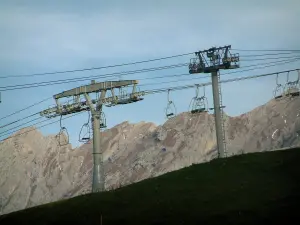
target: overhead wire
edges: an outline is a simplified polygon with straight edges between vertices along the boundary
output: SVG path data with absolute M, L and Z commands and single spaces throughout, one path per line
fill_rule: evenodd
M 147 94 L 153 94 L 157 93 L 166 92 L 169 90 L 173 91 L 186 89 L 188 88 L 192 88 L 196 86 L 200 86 L 198 87 L 210 85 L 213 83 L 211 82 L 205 82 L 207 83 L 193 84 L 189 85 L 191 84 L 181 86 L 171 87 L 166 87 L 158 89 L 147 90 L 143 91 Z M 277 72 L 263 74 L 250 76 L 244 76 L 236 78 L 233 78 L 225 80 L 221 80 L 220 83 L 226 83 L 244 80 L 252 79 L 257 78 L 270 76 L 288 72 L 299 71 L 300 69 L 290 69 L 292 70 L 288 70 Z
M 88 80 L 98 78 L 103 78 L 116 77 L 116 75 L 128 75 L 140 73 L 151 72 L 160 70 L 177 68 L 185 66 L 189 65 L 187 64 L 189 63 L 184 63 L 182 64 L 177 64 L 160 67 L 155 67 L 144 69 L 129 71 L 118 72 L 106 74 L 90 76 L 88 76 L 77 78 L 67 79 L 48 81 L 25 84 L 9 85 L 11 86 L 0 87 L 0 91 L 5 91 L 22 89 L 38 87 L 53 85 L 60 84 L 70 83 L 75 82 Z
M 300 57 L 300 55 L 296 56 L 298 57 L 294 56 L 283 57 L 269 58 L 261 58 L 247 59 L 240 59 L 240 61 L 254 61 L 267 60 L 282 59 L 291 59 L 295 58 Z
M 144 63 L 156 61 L 168 59 L 185 56 L 190 55 L 195 53 L 193 52 L 189 52 L 191 53 L 186 53 L 170 56 L 152 59 L 139 61 L 127 63 L 123 63 L 119 64 L 105 66 L 95 67 L 86 68 L 70 70 L 57 71 L 49 72 L 38 73 L 19 75 L 14 75 L 0 76 L 0 79 L 8 78 L 21 77 L 26 77 L 41 76 L 57 74 L 61 74 L 79 72 L 87 71 L 104 69 L 109 68 L 121 67 L 123 66 L 134 65 Z M 270 49 L 262 50 L 264 49 L 255 50 L 247 49 L 249 50 L 243 49 L 232 49 L 230 50 L 237 51 L 255 51 L 264 52 L 262 51 L 268 52 L 272 51 L 279 52 L 300 52 L 300 50 L 290 49 L 291 50 L 275 49 Z
M 194 53 L 187 53 L 183 54 L 177 55 L 172 56 L 159 58 L 155 59 L 140 61 L 130 63 L 126 63 L 107 66 L 100 67 L 96 67 L 80 69 L 73 70 L 59 71 L 43 73 L 32 74 L 26 75 L 15 75 L 11 76 L 1 77 L 0 78 L 19 77 L 37 76 L 41 76 L 53 74 L 65 73 L 78 72 L 91 70 L 95 70 L 99 69 L 116 67 L 121 66 L 132 65 L 147 62 L 156 61 L 164 59 L 179 57 L 181 56 L 193 54 Z M 280 49 L 278 50 L 273 49 L 263 50 L 253 50 L 237 49 L 233 49 L 231 50 L 244 51 L 248 51 L 271 52 L 269 51 L 276 52 L 281 52 L 279 53 L 271 53 L 255 55 L 247 55 L 242 57 L 253 57 L 267 55 L 278 55 L 283 54 L 298 53 L 300 50 L 293 50 L 295 49 L 285 50 Z M 4 117 L 0 118 L 0 120 L 1 120 L 16 114 L 43 102 L 47 100 L 51 99 L 51 97 L 38 102 L 33 104 L 23 109 L 17 111 Z M 0 127 L 1 128 L 8 126 L 15 123 L 19 122 L 21 120 L 17 120 L 10 123 Z M 224 75 L 243 71 L 236 71 L 232 72 L 223 74 Z M 37 113 L 28 116 L 24 118 L 28 118 L 30 117 L 39 114 Z M 176 76 L 184 76 L 184 74 L 180 74 L 182 75 L 173 75 Z M 249 71 L 254 69 L 250 69 L 248 70 L 242 70 L 245 71 Z M 266 69 L 267 66 L 262 67 Z M 277 62 L 270 62 L 273 63 L 279 63 Z M 299 59 L 297 57 L 295 61 Z M 274 59 L 276 58 L 272 58 L 270 59 Z M 202 78 L 206 78 L 208 77 L 204 77 Z M 91 77 L 88 78 L 91 79 Z M 294 61 L 289 61 L 292 62 Z M 149 78 L 152 79 L 154 78 Z
M 9 132 L 13 129 L 18 128 L 24 125 L 40 119 L 43 119 L 43 117 L 40 117 L 36 118 L 21 124 L 17 126 L 11 128 L 2 132 L 0 132 L 0 137 L 8 134 L 5 133 L 8 132 Z M 33 126 L 37 124 L 32 124 L 34 125 L 30 125 Z M 1 135 L 2 134 L 4 135 Z
M 250 51 L 261 52 L 300 52 L 300 50 L 292 49 L 287 50 L 289 49 L 231 49 L 229 50 L 238 51 L 245 51 L 252 52 Z
M 255 64 L 257 65 L 256 66 L 261 65 L 266 65 L 264 66 L 259 67 L 255 68 L 252 68 L 244 70 L 240 70 L 232 71 L 227 73 L 223 73 L 223 75 L 232 74 L 236 73 L 249 71 L 257 69 L 262 69 L 274 66 L 287 64 L 288 63 L 296 62 L 296 61 L 300 60 L 300 57 L 292 60 L 285 60 L 281 61 L 273 62 L 266 63 L 267 65 L 263 64 Z M 252 66 L 247 66 L 248 67 L 252 67 L 255 66 L 255 65 L 250 65 Z M 244 67 L 242 68 L 245 68 L 246 66 Z M 268 64 L 273 64 L 271 65 Z
M 168 83 L 180 82 L 185 81 L 196 80 L 201 79 L 208 78 L 212 77 L 209 74 L 208 76 L 198 77 L 193 77 L 189 79 L 181 79 L 173 81 L 158 82 L 154 83 L 144 84 L 138 85 L 141 86 L 158 85 Z M 270 67 L 275 65 L 268 65 L 270 66 L 266 66 L 257 68 L 253 68 L 246 70 L 238 71 L 241 72 L 250 71 L 261 68 L 265 68 Z M 233 73 L 224 73 L 226 74 L 221 74 L 221 76 L 232 74 Z M 276 65 L 278 65 L 277 63 Z
M 194 88 L 196 84 L 199 87 L 210 85 L 211 85 L 211 82 L 206 82 L 208 83 L 204 83 L 187 85 L 172 87 L 166 87 L 158 89 L 147 90 L 143 91 L 147 94 L 153 94 L 160 93 L 168 91 L 177 91 L 186 89 L 190 88 Z M 289 70 L 277 72 L 270 73 L 258 75 L 251 76 L 247 76 L 229 79 L 225 80 L 221 80 L 220 83 L 224 83 L 233 82 L 251 79 L 262 77 L 270 76 L 272 75 L 276 75 L 281 73 L 285 73 L 300 70 L 298 69 L 292 69 L 294 70 Z M 56 122 L 59 122 L 59 119 L 58 121 L 52 122 L 48 124 L 44 125 L 34 129 L 33 130 L 52 124 Z M 84 112 L 83 110 L 82 112 L 76 113 L 66 117 L 63 119 L 66 119 L 80 113 Z M 34 125 L 47 121 L 49 119 L 44 120 L 35 124 Z M 4 136 L 6 135 L 1 135 L 0 137 Z M 30 131 L 26 131 L 25 133 L 29 132 Z M 8 138 L 7 138 L 3 140 L 10 139 Z M 20 135 L 24 133 L 19 134 Z M 16 131 L 12 132 L 13 133 Z
M 23 120 L 31 117 L 39 114 L 40 113 L 36 113 L 32 114 L 23 118 L 19 119 L 4 125 L 0 126 L 0 128 L 4 128 L 5 127 L 13 124 Z
M 120 67 L 129 65 L 133 65 L 150 62 L 157 61 L 174 58 L 194 54 L 194 52 L 190 52 L 192 53 L 186 53 L 170 56 L 152 59 L 139 61 L 127 63 L 118 64 L 105 66 L 97 67 L 86 68 L 80 69 L 68 70 L 60 71 L 48 72 L 31 74 L 23 75 L 18 75 L 4 76 L 0 76 L 0 79 L 18 77 L 23 77 L 42 76 L 48 75 L 59 74 L 70 73 L 87 71 L 103 69 L 118 67 Z
M 1 136 L 3 136 L 8 135 L 3 133 L 5 133 L 10 131 L 14 129 L 22 126 L 29 123 L 34 121 L 36 120 L 43 119 L 43 117 L 39 117 L 31 120 L 18 125 L 18 126 L 13 127 L 0 133 L 1 134 L 5 134 Z M 36 115 L 40 114 L 40 112 L 36 112 L 38 113 L 35 113 L 31 115 L 17 120 L 4 125 L 0 127 L 1 128 L 5 127 L 18 122 L 24 120 L 33 116 Z M 31 126 L 47 121 L 48 119 L 45 120 L 32 125 Z M 65 102 L 61 104 L 66 104 L 70 101 L 65 101 L 67 102 Z M 14 130 L 13 132 L 15 132 Z
M 140 73 L 151 72 L 159 70 L 169 69 L 181 67 L 189 65 L 188 63 L 184 63 L 182 64 L 177 64 L 160 67 L 156 67 L 138 70 L 128 71 L 119 72 L 115 73 L 107 74 L 92 76 L 88 76 L 79 78 L 67 79 L 53 81 L 49 81 L 36 83 L 27 84 L 11 85 L 13 86 L 0 87 L 0 91 L 7 91 L 23 89 L 41 87 L 46 86 L 50 86 L 60 84 L 70 83 L 75 82 L 88 80 L 98 78 L 103 78 L 114 77 L 121 74 L 124 75 L 130 75 Z M 300 56 L 296 57 L 290 59 L 300 59 Z M 255 65 L 250 65 L 243 68 L 248 67 L 257 66 Z M 277 61 L 275 62 L 268 62 L 271 63 L 277 63 L 282 61 Z M 152 78 L 144 78 L 147 79 L 153 79 L 156 77 Z M 139 79 L 142 80 L 144 79 Z
M 98 78 L 103 78 L 114 77 L 117 75 L 127 75 L 139 73 L 155 71 L 159 70 L 168 69 L 185 66 L 189 65 L 187 64 L 189 63 L 184 63 L 182 64 L 176 64 L 160 67 L 155 67 L 138 70 L 128 71 L 117 72 L 113 73 L 98 75 L 88 76 L 77 78 L 58 80 L 47 81 L 41 82 L 24 84 L 10 85 L 11 86 L 0 87 L 1 91 L 15 90 L 29 88 L 45 86 L 52 85 L 67 83 L 82 81 L 89 79 Z M 253 60 L 245 59 L 240 60 L 243 61 L 249 61 L 262 60 L 266 60 L 264 59 L 251 59 Z M 284 58 L 292 58 L 290 57 L 281 57 Z M 268 58 L 271 59 L 279 59 L 277 58 Z
M 258 64 L 249 66 L 249 67 L 258 66 L 259 66 L 261 67 L 259 67 L 251 68 L 252 69 L 241 70 L 237 72 L 243 72 L 250 71 L 258 69 L 262 69 L 278 65 L 282 65 L 298 61 L 299 59 L 300 61 L 300 58 L 296 58 L 298 59 L 291 60 L 287 60 L 275 62 L 271 62 L 266 64 L 266 65 L 263 64 Z M 221 75 L 226 75 L 235 73 L 238 71 L 231 71 L 233 72 L 224 73 Z M 245 68 L 244 66 L 243 68 Z M 269 65 L 270 64 L 272 65 Z M 263 65 L 261 66 L 260 65 Z
M 48 98 L 40 102 L 36 103 L 31 106 L 27 107 L 24 109 L 18 111 L 14 113 L 1 118 L 0 119 L 0 120 L 8 117 L 9 116 L 13 115 L 21 111 L 25 110 L 42 102 L 51 98 Z M 178 65 L 170 65 L 172 66 L 163 67 L 153 68 L 149 68 L 145 70 L 151 69 L 149 70 L 156 69 L 154 70 L 158 69 L 171 67 L 176 66 Z M 142 71 L 144 70 L 140 70 L 136 71 L 124 71 L 129 73 L 131 73 L 129 74 Z M 148 78 L 142 79 L 140 80 L 152 79 L 161 78 L 163 77 L 151 77 L 153 78 Z M 187 75 L 189 74 L 182 74 L 178 75 L 173 75 L 176 76 L 180 76 Z M 282 61 L 279 61 L 275 62 L 268 62 L 271 63 L 275 63 L 280 62 Z M 180 65 L 179 63 L 179 66 L 183 66 L 188 64 L 182 64 Z M 253 65 L 248 66 L 251 67 L 255 65 Z M 90 79 L 94 77 L 88 77 Z M 254 55 L 257 56 L 262 56 L 260 55 Z M 276 58 L 271 58 L 274 59 L 278 59 Z M 282 53 L 280 54 L 284 54 L 286 53 Z M 299 57 L 295 58 L 295 59 L 299 59 L 297 58 Z M 239 72 L 241 71 L 237 71 L 235 72 Z M 118 74 L 120 73 L 116 73 L 114 74 Z M 144 61 L 139 61 L 142 62 Z M 99 75 L 102 76 L 104 75 Z M 276 54 L 278 54 L 277 52 Z M 274 55 L 273 53 L 272 55 Z M 162 59 L 161 57 L 160 59 Z M 164 77 L 166 77 L 165 75 Z
M 281 55 L 286 55 L 295 54 L 299 54 L 299 52 L 281 52 L 279 53 L 267 53 L 263 54 L 249 55 L 240 55 L 238 56 L 243 58 L 247 57 L 253 57 L 266 56 Z
M 222 76 L 238 72 L 242 72 L 249 71 L 257 69 L 261 69 L 269 67 L 278 65 L 285 64 L 292 61 L 288 61 L 286 60 L 283 62 L 284 61 L 279 61 L 283 63 L 273 62 L 270 62 L 274 64 L 275 65 L 268 65 L 268 67 L 265 63 L 261 64 L 251 65 L 247 67 L 251 67 L 251 69 L 239 71 L 235 71 L 227 73 L 222 74 Z M 201 79 L 208 78 L 211 76 L 205 76 L 201 77 L 194 77 L 190 79 L 181 79 L 173 81 L 168 81 L 156 83 L 144 84 L 138 85 L 141 86 L 159 85 L 162 84 L 171 83 L 185 81 L 196 80 Z M 171 76 L 162 76 L 158 77 L 146 78 L 143 80 L 149 79 L 153 80 L 154 79 L 158 79 L 162 78 L 171 77 Z M 172 76 L 173 77 L 186 76 L 191 74 L 178 74 Z M 10 125 L 19 121 L 22 120 L 22 119 L 20 119 L 2 126 L 3 127 Z M 257 66 L 258 65 L 264 65 L 266 66 L 255 68 L 253 68 L 253 66 Z M 28 117 L 39 114 L 40 113 L 36 113 L 34 114 L 24 118 L 23 119 L 28 118 Z M 269 63 L 268 63 L 266 64 L 271 64 Z M 26 122 L 25 124 L 27 124 Z
M 16 114 L 26 110 L 33 107 L 46 101 L 50 99 L 52 99 L 52 97 L 50 97 L 45 99 L 44 99 L 41 101 L 35 103 L 29 106 L 22 109 L 15 111 L 17 112 L 12 113 L 0 118 L 0 120 L 2 120 Z
M 75 116 L 76 115 L 83 113 L 84 111 L 76 113 L 75 113 L 65 117 L 60 120 L 54 121 L 50 123 L 48 123 L 46 124 L 32 129 L 24 132 L 22 133 L 17 134 L 13 136 L 11 136 L 0 141 L 2 141 L 7 140 L 12 138 L 16 136 L 21 136 L 19 135 L 25 134 L 38 129 L 52 124 L 59 122 L 62 120 L 64 120 Z M 41 122 L 37 123 L 34 125 L 40 124 L 38 123 L 43 123 Z M 43 122 L 48 121 L 46 120 L 50 120 L 48 119 L 43 121 Z M 5 136 L 7 135 L 1 135 L 0 137 Z M 11 132 L 14 133 L 15 133 L 15 131 Z M 33 124 L 32 126 L 34 126 Z
M 276 64 L 273 62 L 272 63 L 274 64 L 270 65 L 260 64 L 251 65 L 243 67 L 244 68 L 251 67 L 251 69 L 235 71 L 230 72 L 222 74 L 221 75 L 221 76 L 226 75 L 232 74 L 237 72 L 241 73 L 239 72 L 253 71 L 251 70 L 262 69 L 267 68 L 272 66 L 281 65 L 288 63 L 298 61 L 296 60 L 300 60 L 300 56 L 299 59 L 291 61 L 284 62 L 280 61 L 279 64 L 277 61 Z M 207 76 L 199 77 L 193 77 L 189 79 L 181 79 L 173 81 L 169 81 L 153 83 L 140 84 L 139 86 L 159 85 L 161 84 L 168 83 L 180 82 L 184 81 L 188 81 L 192 80 L 209 78 L 212 76 L 208 75 Z M 192 74 L 179 74 L 173 76 L 185 76 L 189 75 L 190 76 Z M 256 67 L 253 68 L 253 66 L 257 66 L 258 65 L 264 65 L 266 66 Z M 161 78 L 159 77 L 153 77 L 152 80 L 156 78 Z M 167 76 L 170 77 L 172 76 Z M 146 79 L 148 79 L 147 77 Z

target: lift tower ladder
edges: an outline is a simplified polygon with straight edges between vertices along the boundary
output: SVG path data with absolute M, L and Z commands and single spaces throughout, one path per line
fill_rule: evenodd
M 222 123 L 221 121 L 222 131 L 223 131 L 222 134 L 222 140 L 224 148 L 224 156 L 227 157 L 227 148 L 226 141 L 225 130 L 225 126 L 224 122 L 225 124 L 224 112 L 223 108 L 225 108 L 225 106 L 223 106 L 222 99 L 221 83 L 219 82 L 221 81 L 220 77 L 220 73 L 218 70 L 218 76 L 219 92 L 219 99 L 220 105 L 219 103 L 220 107 L 221 119 Z
M 226 157 L 226 145 L 224 123 L 223 112 L 222 95 L 220 85 L 220 74 L 219 69 L 234 69 L 239 68 L 239 54 L 231 54 L 230 51 L 231 45 L 222 47 L 214 47 L 206 50 L 195 52 L 196 57 L 191 59 L 189 66 L 189 74 L 206 73 L 211 73 L 214 108 L 215 119 L 216 135 L 218 151 L 218 157 Z
M 100 119 L 103 106 L 114 106 L 122 104 L 128 104 L 142 100 L 141 96 L 145 95 L 145 92 L 137 92 L 136 90 L 138 82 L 137 80 L 126 80 L 116 81 L 96 82 L 92 80 L 91 84 L 82 86 L 57 94 L 53 96 L 57 106 L 41 111 L 39 115 L 49 118 L 71 114 L 83 111 L 91 111 L 93 134 L 93 158 L 94 164 L 93 171 L 92 192 L 100 192 L 105 190 L 105 183 L 103 161 L 103 153 L 101 149 L 100 138 Z M 131 85 L 133 86 L 132 92 L 121 97 L 115 94 L 115 89 L 119 89 Z M 63 104 L 58 101 L 62 98 L 67 98 L 69 97 L 73 97 L 73 101 Z M 98 98 L 92 100 L 89 94 L 94 92 Z M 111 97 L 106 97 L 107 90 L 111 92 Z M 82 95 L 86 99 L 84 101 L 79 100 Z

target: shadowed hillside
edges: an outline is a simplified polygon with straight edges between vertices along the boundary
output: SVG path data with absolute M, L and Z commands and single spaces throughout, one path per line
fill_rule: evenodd
M 69 199 L 4 215 L 0 219 L 0 225 L 13 224 L 83 224 L 99 224 L 102 215 L 102 224 L 140 224 L 242 224 L 288 224 L 292 219 L 297 217 L 300 197 L 299 191 L 300 185 L 300 148 L 291 150 L 246 154 L 224 159 L 218 159 L 210 162 L 192 166 L 154 178 L 146 180 L 115 190 L 104 193 L 90 194 Z

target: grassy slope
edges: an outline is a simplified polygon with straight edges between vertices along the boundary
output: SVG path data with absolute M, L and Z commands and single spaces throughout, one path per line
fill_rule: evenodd
M 225 159 L 215 160 L 209 163 L 196 165 L 155 178 L 146 180 L 117 190 L 104 193 L 85 195 L 66 200 L 48 204 L 9 214 L 0 217 L 0 224 L 73 224 L 100 224 L 100 215 L 102 214 L 104 225 L 113 224 L 137 224 L 141 225 L 148 224 L 266 224 L 287 224 L 292 218 L 296 218 L 295 212 L 298 207 L 300 198 L 300 149 L 282 151 L 248 154 Z

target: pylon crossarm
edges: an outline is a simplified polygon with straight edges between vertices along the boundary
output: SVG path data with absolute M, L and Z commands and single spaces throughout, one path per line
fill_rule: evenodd
M 90 108 L 86 101 L 78 103 L 76 102 L 72 104 L 61 105 L 61 111 L 59 112 L 58 108 L 54 107 L 44 110 L 40 112 L 40 115 L 45 117 L 47 118 L 51 118 L 56 117 L 62 115 L 66 115 L 82 111 L 86 111 L 91 109 Z M 111 106 L 116 105 L 115 101 L 120 99 L 119 96 L 114 96 L 103 98 L 104 94 L 103 96 L 101 91 L 101 97 L 97 100 L 94 99 L 90 101 L 93 104 L 97 104 L 97 108 L 101 105 Z M 147 93 L 143 91 L 139 92 L 138 92 L 127 94 L 125 99 L 129 102 L 133 102 L 138 101 L 143 99 L 139 98 Z
M 138 84 L 138 81 L 136 80 L 124 80 L 120 81 L 108 81 L 96 83 L 94 83 L 87 85 L 82 86 L 54 95 L 55 100 L 56 99 L 73 96 L 81 95 L 85 93 L 91 93 L 100 92 L 103 90 L 110 90 L 116 88 L 120 88 L 126 86 Z

